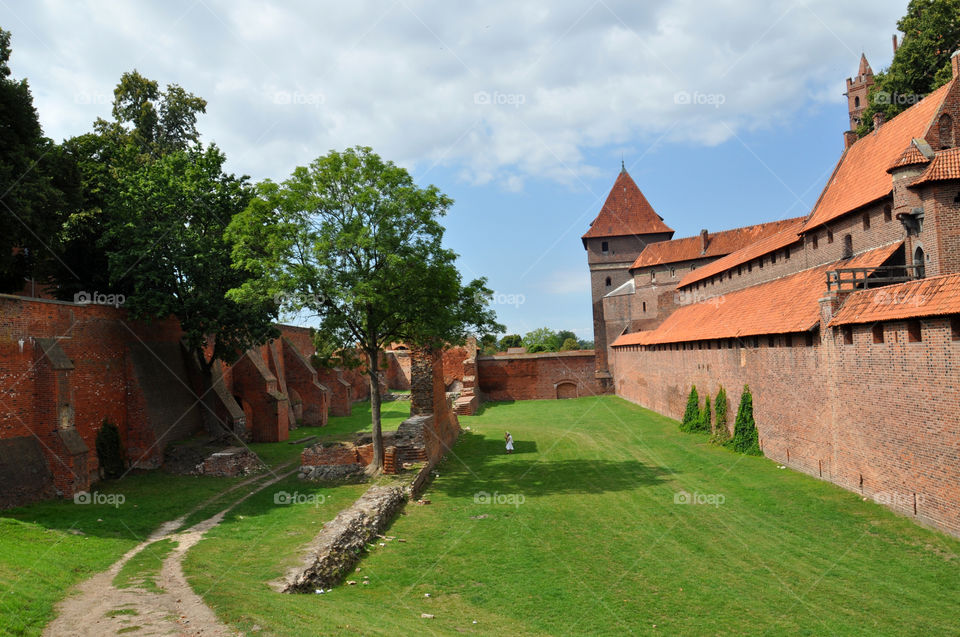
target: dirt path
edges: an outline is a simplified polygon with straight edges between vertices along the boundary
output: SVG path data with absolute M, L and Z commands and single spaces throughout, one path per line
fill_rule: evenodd
M 134 634 L 138 636 L 164 635 L 218 637 L 234 636 L 239 634 L 219 621 L 213 612 L 189 586 L 182 570 L 182 560 L 187 551 L 203 538 L 205 533 L 219 524 L 228 512 L 247 498 L 294 473 L 296 468 L 279 474 L 255 486 L 246 494 L 213 516 L 185 530 L 177 532 L 189 516 L 232 492 L 263 480 L 263 474 L 248 479 L 201 503 L 179 518 L 163 524 L 143 542 L 134 547 L 109 568 L 80 584 L 75 594 L 60 603 L 58 617 L 47 626 L 43 634 L 48 637 L 95 637 Z M 178 543 L 163 562 L 157 581 L 159 592 L 138 588 L 117 589 L 112 581 L 129 560 L 155 542 L 164 538 Z M 286 469 L 287 465 L 275 471 Z

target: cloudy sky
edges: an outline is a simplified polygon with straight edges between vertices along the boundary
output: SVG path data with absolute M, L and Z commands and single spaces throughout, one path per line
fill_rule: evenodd
M 175 83 L 209 101 L 199 125 L 206 141 L 214 141 L 228 154 L 230 170 L 258 179 L 280 179 L 325 151 L 361 144 L 409 168 L 419 183 L 434 183 L 457 200 L 447 220 L 447 243 L 459 253 L 465 276 L 486 276 L 497 293 L 497 311 L 510 331 L 523 332 L 544 325 L 592 338 L 586 257 L 579 238 L 601 205 L 623 161 L 656 210 L 682 236 L 808 213 L 839 154 L 847 121 L 843 79 L 855 73 L 862 50 L 877 71 L 890 63 L 892 34 L 907 0 L 716 0 L 541 2 L 256 2 L 247 0 L 139 2 L 0 1 L 0 27 L 13 32 L 13 75 L 28 78 L 46 135 L 58 140 L 88 131 L 96 118 L 109 116 L 112 91 L 122 73 L 135 68 L 163 85 Z

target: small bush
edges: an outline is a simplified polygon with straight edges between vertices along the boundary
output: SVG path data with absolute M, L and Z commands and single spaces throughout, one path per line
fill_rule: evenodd
M 699 397 L 695 386 L 693 386 L 689 394 L 685 412 L 680 427 L 680 431 L 688 432 L 694 430 L 700 417 L 699 404 Z
M 727 427 L 727 423 L 728 401 L 725 390 L 722 386 L 720 386 L 715 403 L 715 423 L 713 427 L 711 441 L 717 444 L 722 444 L 726 443 L 730 436 Z
M 752 394 L 746 384 L 743 391 L 734 426 L 734 435 L 729 444 L 736 451 L 750 455 L 762 455 L 758 440 L 758 434 L 754 420 Z
M 95 446 L 101 470 L 105 478 L 119 478 L 123 473 L 125 464 L 124 459 L 124 453 L 120 436 L 119 430 L 115 424 L 105 418 L 95 440 Z
M 711 402 L 709 395 L 705 396 L 705 402 L 704 407 L 700 410 L 695 431 L 710 433 L 711 431 L 711 419 L 712 415 Z

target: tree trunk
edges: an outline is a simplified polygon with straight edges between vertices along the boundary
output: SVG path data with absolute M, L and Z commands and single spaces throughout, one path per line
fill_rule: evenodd
M 367 469 L 368 475 L 376 475 L 382 473 L 384 465 L 384 453 L 381 423 L 381 397 L 379 392 L 380 380 L 380 373 L 378 367 L 378 352 L 373 354 L 368 353 L 368 372 L 370 379 L 370 392 L 372 427 L 373 451 L 373 458 Z

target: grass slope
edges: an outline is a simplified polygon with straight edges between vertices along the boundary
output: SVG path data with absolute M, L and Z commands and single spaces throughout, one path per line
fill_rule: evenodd
M 342 586 L 325 595 L 290 596 L 273 593 L 266 584 L 297 558 L 297 551 L 323 523 L 362 491 L 362 487 L 307 488 L 293 480 L 276 488 L 328 498 L 321 505 L 275 506 L 270 489 L 242 504 L 188 554 L 185 569 L 192 585 L 223 619 L 247 630 L 255 625 L 272 635 L 359 634 L 620 634 L 626 632 L 677 634 L 923 635 L 956 633 L 960 587 L 960 542 L 916 525 L 846 491 L 760 458 L 737 455 L 708 444 L 706 435 L 678 434 L 676 422 L 610 396 L 572 400 L 487 405 L 480 415 L 460 420 L 473 431 L 465 434 L 425 495 L 431 506 L 410 505 L 387 533 L 405 540 L 374 547 L 352 579 L 369 578 L 370 585 Z M 503 431 L 509 429 L 516 439 L 516 454 L 503 454 Z M 682 504 L 683 492 L 716 504 Z
M 241 479 L 177 476 L 156 471 L 132 474 L 119 481 L 107 481 L 94 485 L 93 491 L 105 495 L 121 494 L 125 500 L 118 507 L 107 504 L 76 504 L 71 500 L 53 500 L 0 512 L 0 635 L 38 635 L 53 616 L 55 605 L 79 582 L 106 569 L 127 551 L 143 540 L 162 523 L 179 517 L 197 505 L 236 484 Z M 315 434 L 323 441 L 348 437 L 351 433 L 370 429 L 370 403 L 355 404 L 350 417 L 332 419 L 328 427 L 299 429 L 292 432 L 292 440 Z M 297 459 L 304 446 L 275 443 L 250 445 L 269 465 L 274 466 Z M 220 498 L 190 517 L 187 524 L 198 522 L 221 510 L 247 492 L 241 489 Z M 409 412 L 409 403 L 386 403 L 384 407 L 384 430 L 395 429 Z M 134 566 L 147 559 L 152 553 L 144 551 Z

